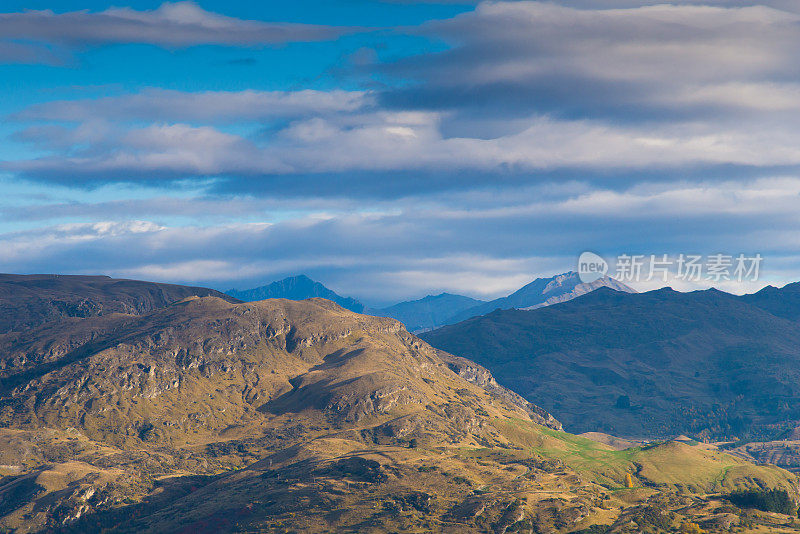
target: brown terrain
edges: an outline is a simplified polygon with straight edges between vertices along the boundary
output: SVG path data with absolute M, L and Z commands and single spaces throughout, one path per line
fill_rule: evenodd
M 355 314 L 323 299 L 237 303 L 214 296 L 190 296 L 171 303 L 158 302 L 151 308 L 59 318 L 0 336 L 0 529 L 10 532 L 579 532 L 667 532 L 695 522 L 712 531 L 737 525 L 744 531 L 798 531 L 794 516 L 736 508 L 723 495 L 738 489 L 781 488 L 797 499 L 797 477 L 775 466 L 760 466 L 713 449 L 675 441 L 620 449 L 563 432 L 556 418 L 498 384 L 485 368 L 430 347 L 392 319 Z

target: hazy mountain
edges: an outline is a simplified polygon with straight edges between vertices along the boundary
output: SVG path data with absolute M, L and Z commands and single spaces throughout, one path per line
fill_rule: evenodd
M 606 276 L 592 283 L 583 283 L 576 272 L 569 272 L 548 278 L 538 278 L 510 295 L 487 302 L 479 304 L 456 313 L 446 320 L 443 324 L 454 324 L 468 318 L 486 314 L 498 309 L 525 309 L 541 307 L 569 300 L 602 287 L 608 287 L 615 290 L 624 292 L 635 293 L 633 289 L 614 279 Z
M 651 522 L 665 516 L 679 525 L 723 504 L 717 493 L 750 487 L 784 488 L 796 499 L 797 478 L 784 470 L 750 463 L 707 449 L 674 442 L 620 453 L 605 445 L 558 431 L 561 425 L 546 412 L 497 384 L 484 367 L 431 348 L 392 319 L 354 314 L 323 298 L 299 302 L 282 299 L 237 304 L 213 297 L 193 297 L 143 315 L 116 314 L 55 322 L 0 338 L 0 529 L 21 532 L 287 532 L 570 532 L 599 523 L 613 523 L 614 532 L 650 529 Z M 663 490 L 671 499 L 654 500 L 652 486 Z
M 520 310 L 498 311 L 424 334 L 423 338 L 438 348 L 473 360 L 489 369 L 499 380 L 557 415 L 571 432 L 600 431 L 622 436 L 667 436 L 682 433 L 720 437 L 772 436 L 800 422 L 800 326 L 788 318 L 796 316 L 791 302 L 798 290 L 793 284 L 783 290 L 769 289 L 753 296 L 739 297 L 715 290 L 680 293 L 666 289 L 636 295 L 603 288 L 566 303 L 528 311 Z
M 302 300 L 316 297 L 330 300 L 349 310 L 359 313 L 364 312 L 365 306 L 356 299 L 340 296 L 320 283 L 315 281 L 304 275 L 298 275 L 274 282 L 268 285 L 242 291 L 230 290 L 225 293 L 242 301 L 249 302 L 275 298 L 282 298 L 292 300 Z
M 479 300 L 464 296 L 444 293 L 435 296 L 430 295 L 418 300 L 402 302 L 386 308 L 368 310 L 367 312 L 373 315 L 391 317 L 401 321 L 409 331 L 417 333 L 429 330 L 447 324 L 447 320 L 456 314 L 466 309 L 471 308 L 483 302 Z
M 105 276 L 41 275 L 24 275 L 0 274 L 0 333 L 30 329 L 45 323 L 71 317 L 90 317 L 114 313 L 141 314 L 166 306 L 190 296 L 215 296 L 230 300 L 231 298 L 211 289 L 131 280 L 115 279 Z

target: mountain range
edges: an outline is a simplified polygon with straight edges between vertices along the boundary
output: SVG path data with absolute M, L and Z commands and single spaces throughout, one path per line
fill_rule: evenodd
M 575 432 L 598 431 L 629 437 L 659 437 L 684 433 L 714 439 L 773 439 L 800 424 L 800 284 L 791 284 L 781 289 L 768 287 L 753 295 L 737 296 L 715 290 L 680 293 L 667 288 L 638 295 L 602 288 L 560 305 L 537 309 L 497 311 L 421 335 L 437 348 L 474 360 L 492 371 L 499 380 L 528 398 L 540 399 L 541 406 L 557 414 L 568 430 Z
M 488 313 L 497 309 L 532 309 L 570 300 L 581 295 L 603 287 L 625 292 L 635 292 L 632 288 L 607 276 L 590 283 L 584 283 L 574 271 L 547 278 L 538 278 L 510 295 L 487 302 L 469 297 L 447 293 L 427 296 L 421 299 L 402 302 L 385 308 L 373 308 L 364 305 L 356 299 L 341 296 L 317 282 L 303 275 L 287 278 L 262 287 L 243 291 L 229 290 L 227 294 L 243 301 L 255 301 L 270 298 L 283 298 L 299 300 L 315 297 L 327 298 L 352 311 L 378 316 L 392 317 L 402 322 L 410 332 L 419 333 Z
M 800 532 L 790 515 L 741 510 L 724 499 L 734 490 L 784 490 L 788 499 L 797 499 L 798 477 L 774 466 L 757 465 L 692 440 L 653 443 L 623 450 L 561 431 L 561 423 L 547 411 L 503 386 L 485 367 L 429 346 L 393 319 L 353 313 L 326 299 L 272 299 L 244 304 L 229 297 L 191 295 L 193 288 L 182 288 L 157 301 L 159 285 L 139 281 L 125 296 L 152 308 L 66 316 L 0 335 L 0 527 L 7 532 L 142 533 L 181 532 L 403 532 L 488 533 L 525 532 L 584 533 L 662 532 L 695 522 L 707 528 L 726 528 L 744 516 L 746 532 L 778 526 L 785 532 Z M 94 280 L 75 279 L 69 302 L 79 302 L 97 290 Z M 21 287 L 18 294 L 30 296 L 30 287 Z

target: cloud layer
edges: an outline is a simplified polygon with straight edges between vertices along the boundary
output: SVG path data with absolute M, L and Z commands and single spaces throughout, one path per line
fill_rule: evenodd
M 481 2 L 464 14 L 394 32 L 430 42 L 423 54 L 360 50 L 358 61 L 334 65 L 324 88 L 267 90 L 236 87 L 181 91 L 147 86 L 96 99 L 54 98 L 16 111 L 9 120 L 20 153 L 0 163 L 0 171 L 36 187 L 86 191 L 125 187 L 129 197 L 80 202 L 32 201 L 29 207 L 0 203 L 0 220 L 18 227 L 0 236 L 6 255 L 0 259 L 0 271 L 65 270 L 241 287 L 300 272 L 316 276 L 342 292 L 380 302 L 444 290 L 491 297 L 519 286 L 535 275 L 569 270 L 584 249 L 606 254 L 763 253 L 769 282 L 789 281 L 800 264 L 798 202 L 800 195 L 800 71 L 795 56 L 800 44 L 800 13 L 789 2 L 606 2 L 579 0 L 567 2 Z M 100 12 L 30 12 L 0 16 L 0 36 L 75 48 L 122 42 L 147 42 L 168 48 L 208 44 L 254 46 L 294 40 L 332 39 L 347 29 L 247 21 L 207 12 L 195 4 L 177 3 L 146 12 L 121 7 Z
M 32 139 L 55 150 L 32 159 L 9 162 L 3 168 L 30 178 L 82 185 L 98 182 L 217 177 L 234 183 L 231 189 L 259 188 L 293 174 L 313 189 L 312 175 L 367 173 L 363 180 L 374 183 L 373 173 L 425 173 L 439 177 L 428 181 L 437 187 L 460 187 L 448 172 L 484 175 L 483 183 L 492 183 L 497 172 L 528 183 L 542 173 L 570 171 L 572 175 L 707 167 L 792 168 L 800 163 L 800 74 L 793 53 L 800 45 L 800 15 L 768 6 L 728 7 L 721 5 L 659 5 L 602 9 L 535 2 L 483 2 L 472 12 L 417 28 L 413 32 L 452 43 L 448 50 L 366 67 L 405 80 L 405 84 L 368 91 L 227 91 L 187 93 L 154 89 L 91 101 L 59 101 L 36 105 L 16 115 L 17 120 L 71 122 L 50 130 L 39 127 L 20 131 L 19 139 Z M 193 5 L 168 6 L 141 16 L 117 9 L 131 19 L 182 19 L 188 24 L 228 26 Z M 391 177 L 382 175 L 388 190 L 401 190 Z M 234 133 L 220 124 L 250 124 Z M 104 132 L 94 139 L 86 130 Z
M 0 263 L 1 271 L 47 271 L 57 264 L 70 272 L 91 273 L 99 270 L 121 276 L 202 283 L 222 288 L 247 286 L 301 272 L 320 278 L 340 290 L 378 304 L 442 290 L 492 297 L 517 288 L 538 274 L 551 274 L 573 268 L 580 251 L 594 250 L 610 258 L 620 254 L 764 254 L 764 284 L 786 279 L 800 255 L 800 217 L 796 209 L 800 180 L 791 177 L 748 182 L 636 185 L 622 191 L 602 190 L 580 183 L 429 196 L 371 204 L 367 208 L 362 203 L 321 206 L 269 199 L 166 198 L 90 205 L 50 204 L 38 210 L 2 210 L 3 219 L 39 221 L 48 217 L 93 218 L 99 222 L 48 225 L 6 234 L 0 240 L 5 253 Z M 273 218 L 289 205 L 305 213 L 282 219 Z M 273 222 L 225 222 L 234 215 Z M 189 218 L 183 225 L 164 222 L 165 215 Z

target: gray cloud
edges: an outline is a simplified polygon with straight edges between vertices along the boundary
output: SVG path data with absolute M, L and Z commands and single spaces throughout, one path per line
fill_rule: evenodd
M 370 91 L 226 92 L 187 93 L 154 89 L 102 99 L 43 103 L 17 114 L 17 141 L 30 142 L 37 155 L 0 163 L 0 171 L 44 183 L 88 188 L 120 183 L 171 188 L 158 198 L 0 207 L 0 218 L 19 227 L 38 221 L 42 228 L 0 234 L 0 270 L 87 272 L 239 288 L 303 271 L 342 291 L 376 303 L 443 290 L 490 296 L 518 287 L 533 277 L 568 270 L 579 252 L 662 254 L 762 252 L 778 268 L 774 280 L 787 282 L 800 264 L 800 222 L 796 208 L 800 195 L 800 71 L 793 54 L 800 43 L 799 16 L 780 2 L 747 7 L 738 2 L 684 2 L 673 5 L 623 1 L 575 1 L 567 3 L 485 2 L 470 13 L 412 30 L 451 43 L 451 49 L 368 68 L 397 76 L 403 83 Z M 68 15 L 80 20 L 110 17 L 136 28 L 139 22 L 202 26 L 217 16 L 183 5 L 189 15 L 123 10 Z M 175 198 L 189 181 L 206 196 Z M 70 45 L 109 42 L 72 37 L 57 41 Z M 38 31 L 47 40 L 47 22 Z
M 68 57 L 64 54 L 56 52 L 45 46 L 36 44 L 5 41 L 0 36 L 0 63 L 25 64 L 41 63 L 60 64 L 68 63 Z
M 557 120 L 539 116 L 529 117 L 523 131 L 495 138 L 446 137 L 442 130 L 442 116 L 435 112 L 377 112 L 300 117 L 266 138 L 242 136 L 207 126 L 164 124 L 132 128 L 112 123 L 82 123 L 74 128 L 47 126 L 21 132 L 18 138 L 34 140 L 52 153 L 35 159 L 21 159 L 0 164 L 1 169 L 39 180 L 83 187 L 110 182 L 151 182 L 214 177 L 258 191 L 260 187 L 289 182 L 290 193 L 315 193 L 326 188 L 319 183 L 343 179 L 356 187 L 369 181 L 369 187 L 383 187 L 387 193 L 397 189 L 394 180 L 403 180 L 408 187 L 408 173 L 421 173 L 420 180 L 409 182 L 422 189 L 453 188 L 505 180 L 519 185 L 541 181 L 543 174 L 566 170 L 572 173 L 610 173 L 608 179 L 619 180 L 627 171 L 655 169 L 677 172 L 696 166 L 793 167 L 800 165 L 800 133 L 794 124 L 767 120 L 736 123 L 612 124 L 589 120 Z M 352 191 L 338 190 L 345 196 Z
M 144 43 L 171 48 L 178 48 L 209 44 L 250 47 L 284 43 L 329 40 L 361 29 L 238 19 L 206 11 L 192 1 L 166 2 L 155 10 L 139 11 L 129 8 L 110 8 L 102 12 L 80 11 L 57 13 L 50 10 L 0 13 L 0 40 L 6 41 L 0 48 L 0 59 L 3 55 L 2 50 L 16 40 L 34 43 L 47 43 L 68 48 L 111 44 Z M 38 47 L 18 45 L 24 49 L 28 62 L 52 62 L 53 58 L 36 53 Z
M 405 195 L 415 187 L 433 190 L 484 185 L 496 182 L 527 184 L 554 178 L 557 172 L 570 179 L 588 175 L 604 182 L 638 180 L 645 173 L 698 174 L 698 168 L 764 174 L 775 168 L 795 169 L 800 163 L 800 70 L 793 54 L 800 46 L 800 16 L 772 5 L 738 7 L 736 3 L 653 5 L 601 9 L 590 2 L 574 2 L 572 6 L 535 2 L 484 2 L 471 12 L 412 30 L 451 43 L 450 50 L 409 58 L 378 67 L 412 83 L 374 91 L 220 92 L 187 93 L 152 89 L 136 94 L 99 99 L 43 103 L 17 114 L 17 120 L 72 121 L 75 125 L 39 125 L 19 132 L 16 137 L 39 144 L 40 156 L 2 163 L 1 169 L 32 179 L 86 187 L 109 182 L 156 182 L 215 177 L 223 190 L 265 192 L 277 187 L 288 194 Z M 248 134 L 232 133 L 219 126 L 257 123 Z
M 570 118 L 590 117 L 620 121 L 667 120 L 703 120 L 733 113 L 752 114 L 770 111 L 768 102 L 777 94 L 795 95 L 800 71 L 792 56 L 800 43 L 799 14 L 764 5 L 733 7 L 736 3 L 639 5 L 583 2 L 580 8 L 540 2 L 483 2 L 473 11 L 448 20 L 429 23 L 419 30 L 423 35 L 445 39 L 453 46 L 444 52 L 403 59 L 383 67 L 385 71 L 404 79 L 415 79 L 420 83 L 383 94 L 384 104 L 398 107 L 461 111 L 472 116 L 483 113 L 487 122 L 538 113 Z M 796 117 L 798 106 L 786 103 Z
M 366 92 L 337 90 L 327 91 L 310 90 L 290 91 L 258 91 L 254 90 L 190 92 L 158 89 L 146 89 L 139 93 L 95 99 L 54 101 L 32 106 L 13 116 L 17 120 L 71 121 L 83 122 L 99 118 L 106 120 L 127 121 L 192 122 L 198 121 L 215 122 L 259 121 L 271 119 L 356 111 L 372 104 L 372 97 Z

